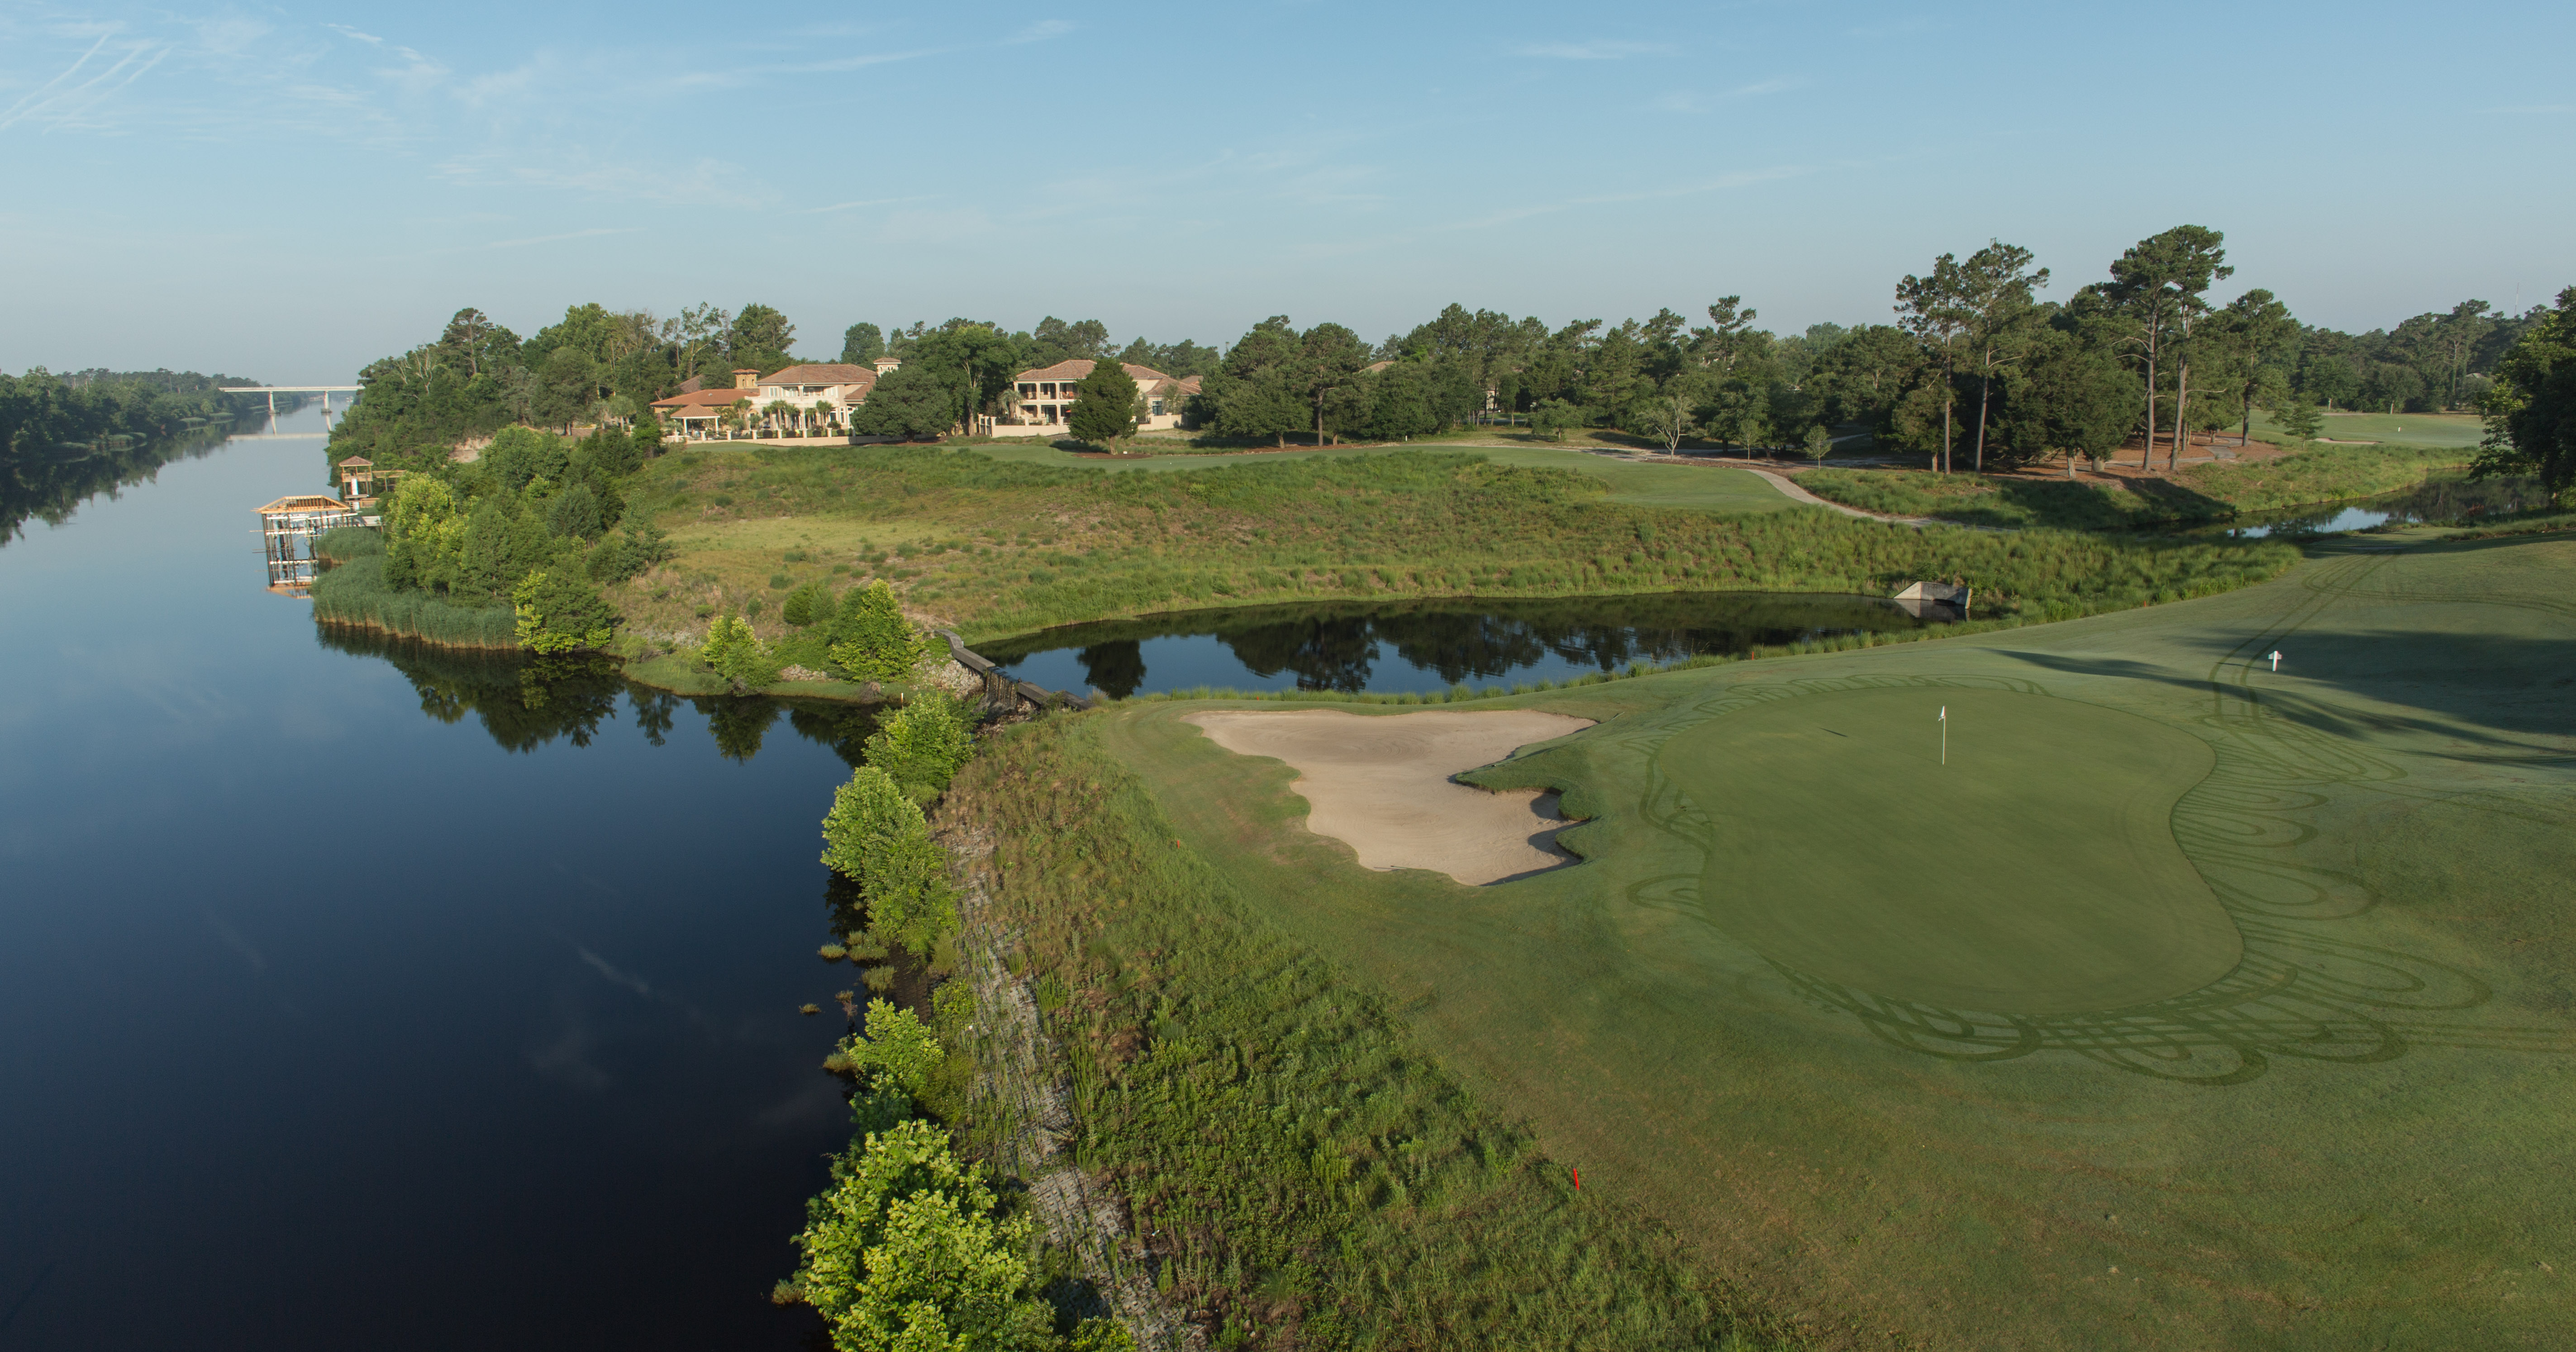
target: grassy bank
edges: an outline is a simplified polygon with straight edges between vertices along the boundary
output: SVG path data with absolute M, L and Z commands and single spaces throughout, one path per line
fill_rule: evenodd
M 2465 466 L 2469 453 L 2457 447 L 2383 446 L 2347 447 L 2313 444 L 2278 459 L 2222 462 L 2188 467 L 2169 479 L 2140 478 L 2119 483 L 1975 476 L 1902 469 L 1816 469 L 1799 474 L 1797 482 L 1820 497 L 1881 514 L 1928 517 L 1965 524 L 2017 528 L 2112 529 L 2167 523 L 2206 523 L 2246 513 L 2372 496 L 2413 487 L 2435 471 Z
M 422 591 L 396 591 L 384 585 L 382 554 L 358 557 L 320 573 L 311 590 L 315 616 L 322 621 L 373 629 L 448 647 L 503 650 L 519 649 L 514 612 L 506 605 L 478 608 L 456 606 Z
M 2326 544 L 2283 580 L 2201 601 L 1963 639 L 1727 665 L 1489 701 L 1601 720 L 1602 725 L 1474 776 L 1478 783 L 1566 788 L 1582 864 L 1480 889 L 1422 871 L 1361 869 L 1340 842 L 1313 834 L 1286 766 L 1223 752 L 1180 719 L 1206 704 L 1139 700 L 1088 717 L 1102 745 L 1141 775 L 1183 851 L 1214 869 L 1245 910 L 1392 995 L 1418 1041 L 1481 1100 L 1525 1113 L 1545 1151 L 1682 1235 L 1705 1263 L 1778 1309 L 1820 1308 L 1869 1333 L 1814 1341 L 1989 1348 L 2560 1346 L 2576 1331 L 2576 1296 L 2562 1255 L 2576 1032 L 2562 891 L 2576 806 L 2557 659 L 2568 536 L 2450 542 L 2423 527 Z M 2121 935 L 2166 906 L 2076 920 L 2070 896 L 2151 898 L 2197 881 L 2242 941 L 2241 961 L 2211 956 L 2211 929 Z M 2146 799 L 2108 804 L 2109 768 L 2186 738 L 2209 766 L 2153 767 Z M 2111 973 L 2068 982 L 2060 944 L 2082 934 Z M 2050 886 L 2050 867 L 2100 874 L 2071 892 Z M 1762 754 L 1785 759 L 1758 782 L 1741 773 Z M 1922 901 L 1954 906 L 1930 937 Z M 1811 715 L 1793 746 L 1781 718 Z
M 995 738 L 952 787 L 942 816 L 998 840 L 990 886 L 1072 1067 L 1080 1165 L 1122 1195 L 1170 1300 L 1222 1328 L 1217 1346 L 1659 1348 L 1765 1345 L 1780 1327 L 1703 1274 L 1668 1230 L 1597 1190 L 1579 1192 L 1565 1162 L 1547 1157 L 1508 1113 L 1467 1093 L 1387 1003 L 1246 906 L 1224 877 L 1186 847 L 1131 772 L 1102 751 L 1089 715 L 1048 718 Z
M 892 446 L 832 452 L 779 449 L 666 457 L 640 474 L 632 500 L 658 514 L 681 551 L 673 565 L 622 589 L 617 601 L 644 631 L 684 634 L 718 609 L 755 602 L 774 615 L 777 598 L 806 580 L 888 578 L 913 610 L 955 625 L 970 640 L 1107 617 L 1281 601 L 1455 596 L 1544 597 L 1696 590 L 1804 591 L 1887 594 L 1918 578 L 1966 579 L 1994 613 L 2060 617 L 2217 591 L 2274 575 L 2296 556 L 2281 546 L 1912 530 L 1802 507 L 1737 515 L 1611 501 L 1612 486 L 1583 473 L 1454 453 L 1400 451 L 1245 461 L 1202 470 L 1138 473 L 1003 462 L 975 453 Z M 1625 467 L 1693 492 L 1705 467 Z

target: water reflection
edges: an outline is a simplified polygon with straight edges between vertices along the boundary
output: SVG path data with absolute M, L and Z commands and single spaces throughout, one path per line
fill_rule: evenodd
M 1910 629 L 1954 615 L 1914 616 L 1879 598 L 1803 594 L 1670 593 L 1653 595 L 1517 600 L 1458 599 L 1376 603 L 1330 603 L 1191 612 L 1060 628 L 977 646 L 1015 676 L 1050 688 L 1087 687 L 1118 698 L 1206 685 L 1244 689 L 1425 691 L 1483 679 L 1551 679 L 1848 634 Z
M 2383 496 L 2237 516 L 2222 526 L 2210 528 L 2209 534 L 2241 539 L 2328 534 L 2362 531 L 2390 523 L 2473 523 L 2486 518 L 2511 516 L 2552 506 L 2548 493 L 2536 480 L 2516 477 L 2481 480 L 2450 478 L 2429 481 L 2414 488 Z
M 317 641 L 329 650 L 385 660 L 409 681 L 419 697 L 421 711 L 438 722 L 456 725 L 472 715 L 495 743 L 512 752 L 531 752 L 558 739 L 578 748 L 590 746 L 604 724 L 618 720 L 620 696 L 646 742 L 661 747 L 684 701 L 704 717 L 721 756 L 744 763 L 756 756 L 783 712 L 794 733 L 827 747 L 853 768 L 861 763 L 863 742 L 875 731 L 875 716 L 868 707 L 827 701 L 783 701 L 760 697 L 682 697 L 626 681 L 614 660 L 596 656 L 528 656 L 437 647 L 367 629 L 317 623 Z
M 110 493 L 153 478 L 163 466 L 177 460 L 202 458 L 223 447 L 227 438 L 226 425 L 214 425 L 178 436 L 141 442 L 118 439 L 85 446 L 0 446 L 0 546 L 21 539 L 29 519 L 60 526 L 85 501 L 101 492 Z

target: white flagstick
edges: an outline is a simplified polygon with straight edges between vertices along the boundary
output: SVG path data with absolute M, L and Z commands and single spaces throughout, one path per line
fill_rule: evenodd
M 1946 705 L 1942 705 L 1938 719 L 1941 730 L 1941 764 L 1946 766 Z

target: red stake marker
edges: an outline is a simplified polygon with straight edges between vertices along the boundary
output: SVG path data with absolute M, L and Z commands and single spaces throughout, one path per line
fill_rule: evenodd
M 1574 1190 L 1580 1190 L 1580 1175 L 1579 1168 L 1571 1169 Z

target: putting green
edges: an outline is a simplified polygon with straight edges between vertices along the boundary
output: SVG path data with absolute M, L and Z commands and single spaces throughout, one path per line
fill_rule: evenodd
M 2079 701 L 1994 689 L 1915 686 L 1805 694 L 1726 714 L 1672 737 L 1657 764 L 1714 823 L 1700 897 L 1710 920 L 1778 964 L 1873 994 L 1955 1009 L 2046 1015 L 2114 1009 L 2186 994 L 2227 976 L 2244 954 L 2238 929 L 2172 836 L 2173 804 L 2214 766 L 2202 740 L 2154 721 Z M 1942 763 L 1940 709 L 1949 711 L 1948 762 Z

